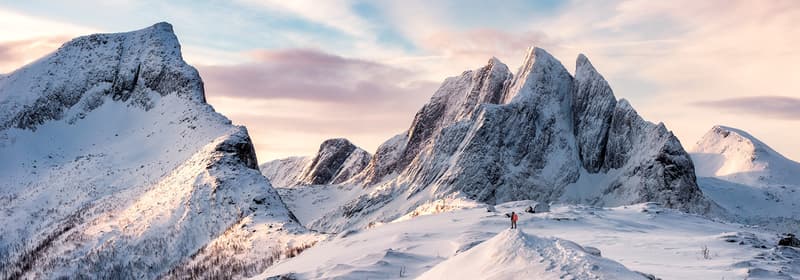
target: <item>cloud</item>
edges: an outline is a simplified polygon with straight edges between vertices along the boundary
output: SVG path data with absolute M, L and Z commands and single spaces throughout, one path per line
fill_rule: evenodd
M 13 41 L 0 42 L 0 73 L 7 73 L 15 70 L 22 66 L 35 60 L 55 50 L 70 38 L 67 37 L 58 36 L 56 37 L 46 37 L 33 39 Z
M 197 66 L 205 84 L 209 103 L 236 123 L 246 125 L 254 139 L 259 158 L 263 161 L 291 155 L 305 154 L 316 149 L 323 140 L 336 137 L 346 137 L 368 150 L 374 150 L 383 141 L 395 134 L 407 129 L 415 113 L 432 95 L 439 83 L 422 79 L 413 71 L 366 60 L 347 58 L 307 49 L 286 49 L 282 50 L 260 50 L 247 52 L 248 63 L 232 65 Z
M 95 29 L 85 27 L 59 21 L 27 15 L 0 7 L 0 26 L 5 27 L 0 29 L 0 73 L 7 73 L 15 70 L 55 50 L 65 42 L 72 38 L 82 34 L 95 33 Z
M 545 33 L 537 31 L 528 31 L 516 33 L 490 28 L 476 28 L 462 31 L 442 31 L 436 32 L 426 37 L 421 43 L 423 47 L 431 51 L 440 52 L 449 57 L 466 57 L 470 58 L 475 57 L 484 60 L 493 56 L 500 57 L 509 57 L 515 55 L 522 55 L 525 50 L 531 46 L 541 46 L 555 44 Z
M 332 103 L 340 106 L 365 105 L 392 106 L 405 106 L 410 102 L 415 104 L 429 95 L 435 84 L 417 78 L 412 71 L 365 60 L 346 58 L 308 49 L 286 49 L 284 50 L 261 50 L 248 52 L 252 62 L 235 65 L 198 66 L 206 83 L 207 91 L 218 96 L 264 99 L 288 99 Z
M 352 8 L 353 4 L 351 1 L 345 0 L 313 1 L 300 0 L 292 1 L 268 0 L 239 0 L 243 3 L 275 11 L 289 13 L 343 32 L 352 36 L 360 37 L 371 36 L 371 25 L 356 13 Z
M 725 99 L 709 101 L 694 102 L 693 105 L 709 108 L 715 108 L 734 113 L 743 113 L 761 117 L 766 117 L 789 120 L 800 120 L 800 98 L 777 96 L 754 96 L 750 97 L 745 97 Z

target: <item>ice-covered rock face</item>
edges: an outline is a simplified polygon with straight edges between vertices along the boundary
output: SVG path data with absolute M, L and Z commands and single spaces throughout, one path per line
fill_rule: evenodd
M 257 161 L 251 140 L 245 128 L 236 126 L 205 102 L 202 82 L 196 70 L 182 60 L 178 41 L 169 24 L 161 23 L 144 29 L 126 33 L 89 35 L 70 41 L 53 53 L 0 79 L 0 174 L 0 244 L 0 278 L 154 278 L 168 276 L 180 278 L 202 271 L 232 275 L 257 272 L 281 257 L 275 253 L 282 251 L 295 235 L 304 233 L 266 178 L 255 169 Z M 207 269 L 212 262 L 215 266 L 213 272 Z
M 394 137 L 380 146 L 370 162 L 366 172 L 362 175 L 367 183 L 378 183 L 384 176 L 404 170 L 419 154 L 429 152 L 425 150 L 432 144 L 434 139 L 446 128 L 459 121 L 472 119 L 483 104 L 497 104 L 504 99 L 504 87 L 510 80 L 512 75 L 507 66 L 493 57 L 486 66 L 472 71 L 466 71 L 459 76 L 446 79 L 431 99 L 416 115 L 409 130 L 402 134 Z
M 345 139 L 340 138 L 338 139 L 330 139 L 323 142 L 317 154 L 312 160 L 299 179 L 301 184 L 333 184 L 342 182 L 361 171 L 366 165 L 370 156 L 367 152 L 357 147 L 349 141 Z
M 585 56 L 580 54 L 577 61 L 574 83 L 573 106 L 573 121 L 576 140 L 583 166 L 589 172 L 596 172 L 609 169 L 605 162 L 608 133 L 616 103 L 616 99 L 610 87 L 603 77 L 598 73 Z
M 323 141 L 315 157 L 292 157 L 284 159 L 275 160 L 262 164 L 260 168 L 263 174 L 279 187 L 290 187 L 300 185 L 331 184 L 338 184 L 346 181 L 362 171 L 370 161 L 371 155 L 364 150 L 356 146 L 346 139 L 340 138 Z
M 600 206 L 616 206 L 650 201 L 693 212 L 707 212 L 711 206 L 703 197 L 697 186 L 692 162 L 676 137 L 661 124 L 653 124 L 642 119 L 626 100 L 617 101 L 610 87 L 585 56 L 579 55 L 576 65 L 576 77 L 572 77 L 559 61 L 542 49 L 531 48 L 515 76 L 498 60 L 492 58 L 486 66 L 446 80 L 430 100 L 417 114 L 409 130 L 392 138 L 379 147 L 366 169 L 352 180 L 367 186 L 377 186 L 374 190 L 344 205 L 341 209 L 322 218 L 315 225 L 336 224 L 331 222 L 338 214 L 348 217 L 370 215 L 362 213 L 375 211 L 374 219 L 390 220 L 400 213 L 426 201 L 452 195 L 459 195 L 489 203 L 529 199 L 540 201 L 556 201 L 582 203 Z M 376 205 L 392 204 L 397 210 L 378 209 Z M 395 195 L 404 197 L 405 204 L 396 202 Z

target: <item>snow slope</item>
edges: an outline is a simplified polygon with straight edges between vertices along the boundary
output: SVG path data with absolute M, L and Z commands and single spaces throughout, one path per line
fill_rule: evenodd
M 768 230 L 722 222 L 661 207 L 651 203 L 611 208 L 568 205 L 553 205 L 550 212 L 533 214 L 522 212 L 532 201 L 507 202 L 493 207 L 479 204 L 456 210 L 395 221 L 368 229 L 346 231 L 330 237 L 294 258 L 281 261 L 254 279 L 280 275 L 301 279 L 414 279 L 418 277 L 437 277 L 446 271 L 453 276 L 438 279 L 471 279 L 486 277 L 487 273 L 510 273 L 514 270 L 543 272 L 542 276 L 567 279 L 596 279 L 586 275 L 594 272 L 601 279 L 642 279 L 628 271 L 633 270 L 664 279 L 797 279 L 800 275 L 800 249 L 775 246 L 780 236 Z M 526 234 L 508 232 L 509 221 L 505 214 L 515 210 L 520 216 L 519 229 Z M 603 258 L 585 255 L 596 247 Z M 702 254 L 704 246 L 708 249 L 707 258 Z M 465 276 L 456 272 L 475 272 Z M 520 246 L 509 246 L 508 242 L 514 242 Z M 596 264 L 597 270 L 590 269 Z
M 312 158 L 307 156 L 295 156 L 282 159 L 273 160 L 260 165 L 259 168 L 263 175 L 269 179 L 273 186 L 278 187 L 288 187 L 296 185 L 299 181 L 299 177 L 302 176 L 304 170 L 311 162 Z
M 721 126 L 715 126 L 699 140 L 691 150 L 691 156 L 697 167 L 698 183 L 706 196 L 731 213 L 740 222 L 764 226 L 785 232 L 795 232 L 800 225 L 800 164 L 786 158 L 748 133 L 738 129 Z
M 0 248 L 0 278 L 117 277 L 130 278 L 183 277 L 199 272 L 222 276 L 257 274 L 287 252 L 314 242 L 316 237 L 305 233 L 266 179 L 260 174 L 252 144 L 245 128 L 236 126 L 205 102 L 202 82 L 196 70 L 182 61 L 179 44 L 169 24 L 160 23 L 138 31 L 112 34 L 98 34 L 77 38 L 65 44 L 55 52 L 0 79 L 0 172 Z
M 416 279 L 562 279 L 566 278 L 581 279 L 647 279 L 642 275 L 631 271 L 616 262 L 588 253 L 581 246 L 569 241 L 550 238 L 542 238 L 526 234 L 519 229 L 506 229 L 475 247 L 444 261 L 422 275 Z
M 617 206 L 652 201 L 674 208 L 696 213 L 715 213 L 720 209 L 705 199 L 697 185 L 693 164 L 676 137 L 662 124 L 654 124 L 642 119 L 626 100 L 616 100 L 610 87 L 584 55 L 579 56 L 576 65 L 576 76 L 572 77 L 560 62 L 540 48 L 531 48 L 518 72 L 514 76 L 503 63 L 493 58 L 483 67 L 446 79 L 427 104 L 419 110 L 408 130 L 388 140 L 379 147 L 364 170 L 343 185 L 362 187 L 364 191 L 358 196 L 307 225 L 319 231 L 334 232 L 388 222 L 439 199 L 467 199 L 492 204 L 525 199 L 549 202 L 564 202 L 602 206 Z
M 756 185 L 790 185 L 800 187 L 800 163 L 788 159 L 748 133 L 738 129 L 722 126 L 715 126 L 700 139 L 690 151 L 697 168 L 697 175 L 701 177 L 714 177 L 741 184 Z

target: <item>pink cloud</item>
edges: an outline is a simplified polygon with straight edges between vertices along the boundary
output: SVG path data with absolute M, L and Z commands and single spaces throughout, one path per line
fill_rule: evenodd
M 0 73 L 7 73 L 15 70 L 57 49 L 60 45 L 70 39 L 62 36 L 55 37 L 44 37 L 32 39 L 13 41 L 0 42 Z
M 206 92 L 209 102 L 235 122 L 247 126 L 254 140 L 259 160 L 264 161 L 280 157 L 313 152 L 323 140 L 335 137 L 346 137 L 368 150 L 374 150 L 382 141 L 406 129 L 415 113 L 431 96 L 440 83 L 420 79 L 414 71 L 395 67 L 367 60 L 347 58 L 307 49 L 290 49 L 286 50 L 262 50 L 249 52 L 250 63 L 221 66 L 197 66 L 206 86 Z
M 556 41 L 542 32 L 537 31 L 511 32 L 489 28 L 477 28 L 463 31 L 442 31 L 433 33 L 422 40 L 423 47 L 435 51 L 443 52 L 448 55 L 473 57 L 477 56 L 481 59 L 486 59 L 493 56 L 508 56 L 522 53 L 526 49 L 531 46 L 556 45 Z
M 776 96 L 753 96 L 751 97 L 745 97 L 733 98 L 710 101 L 695 102 L 693 105 L 717 109 L 737 113 L 743 113 L 761 117 L 766 117 L 790 120 L 800 120 L 800 98 Z
M 291 49 L 287 50 L 261 50 L 248 53 L 253 62 L 243 64 L 224 66 L 198 66 L 205 83 L 207 91 L 210 95 L 245 98 L 270 99 L 289 99 L 352 105 L 406 106 L 410 103 L 416 104 L 427 99 L 437 84 L 417 79 L 412 71 L 365 60 L 345 58 L 308 49 Z

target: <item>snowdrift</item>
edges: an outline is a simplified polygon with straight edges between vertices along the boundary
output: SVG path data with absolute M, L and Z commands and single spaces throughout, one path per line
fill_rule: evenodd
M 466 251 L 440 263 L 416 279 L 647 279 L 641 274 L 629 270 L 624 266 L 614 261 L 591 254 L 579 245 L 569 241 L 553 238 L 543 238 L 527 234 L 517 229 L 508 229 L 499 233 L 494 237 Z

